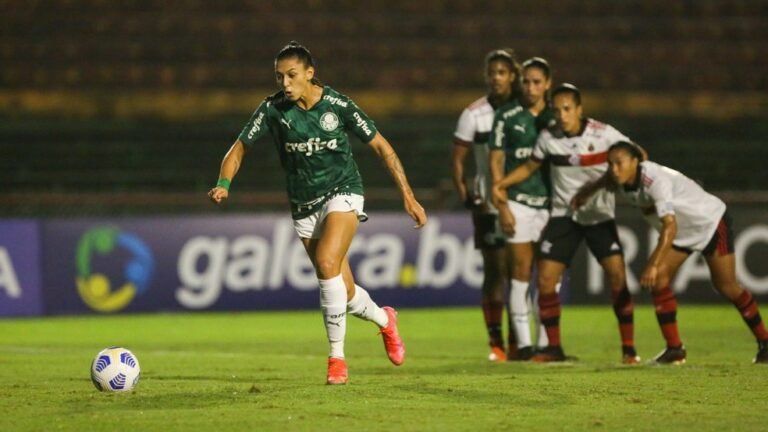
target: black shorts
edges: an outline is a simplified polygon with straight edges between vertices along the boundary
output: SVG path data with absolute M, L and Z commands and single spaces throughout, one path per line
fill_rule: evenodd
M 716 253 L 719 256 L 725 256 L 734 253 L 735 249 L 734 244 L 734 237 L 731 218 L 727 212 L 726 212 L 721 219 L 714 234 L 708 243 L 701 252 L 703 256 L 711 256 Z M 676 246 L 673 244 L 673 249 L 689 254 L 693 253 L 692 249 Z
M 474 231 L 474 240 L 475 248 L 480 250 L 491 249 L 496 249 L 504 247 L 505 243 L 505 239 L 498 226 L 498 216 L 494 214 L 484 213 L 477 211 L 473 211 L 472 216 Z
M 586 238 L 587 246 L 598 262 L 606 257 L 617 254 L 624 254 L 619 239 L 616 225 L 614 220 L 610 220 L 594 225 L 582 225 L 575 222 L 569 217 L 552 217 L 543 231 L 539 252 L 539 258 L 557 261 L 569 265 L 582 240 Z

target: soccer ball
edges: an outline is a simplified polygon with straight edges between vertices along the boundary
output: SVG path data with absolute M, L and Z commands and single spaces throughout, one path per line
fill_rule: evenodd
M 140 368 L 138 360 L 135 355 L 125 348 L 119 347 L 109 347 L 99 352 L 94 359 L 91 365 L 91 379 L 94 385 L 98 390 L 108 392 L 122 392 L 132 390 L 138 383 L 140 376 Z

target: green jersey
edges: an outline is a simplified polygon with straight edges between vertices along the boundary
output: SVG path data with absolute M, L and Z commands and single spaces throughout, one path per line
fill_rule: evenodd
M 511 101 L 498 109 L 495 114 L 490 137 L 488 143 L 491 150 L 505 151 L 505 173 L 508 173 L 526 161 L 532 153 L 540 131 L 548 125 L 554 119 L 551 111 L 548 107 L 536 117 L 516 101 Z M 540 169 L 523 182 L 508 188 L 508 196 L 510 200 L 518 202 L 534 208 L 549 208 L 549 187 Z
M 352 100 L 325 85 L 320 101 L 308 110 L 302 109 L 285 97 L 282 91 L 266 98 L 255 111 L 238 137 L 249 149 L 260 138 L 269 132 L 280 157 L 281 164 L 286 174 L 288 195 L 293 219 L 301 219 L 317 211 L 330 197 L 340 194 L 363 194 L 363 182 L 357 166 L 352 156 L 352 151 L 347 132 L 353 132 L 362 142 L 369 143 L 377 133 L 374 123 Z

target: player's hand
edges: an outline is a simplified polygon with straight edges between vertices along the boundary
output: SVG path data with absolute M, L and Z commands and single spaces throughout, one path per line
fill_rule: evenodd
M 404 205 L 405 210 L 408 214 L 417 224 L 413 227 L 417 229 L 422 227 L 426 224 L 427 220 L 426 212 L 422 206 L 414 198 L 410 198 L 405 200 Z
M 589 200 L 589 196 L 581 190 L 575 194 L 571 200 L 570 205 L 572 209 L 576 210 L 583 206 Z
M 509 211 L 503 211 L 503 210 L 499 212 L 499 220 L 500 226 L 502 230 L 506 235 L 510 236 L 514 236 L 515 232 L 516 220 L 513 214 Z
M 640 284 L 642 288 L 650 290 L 655 286 L 658 276 L 658 270 L 657 266 L 653 265 L 648 265 L 645 269 L 641 277 Z
M 501 203 L 506 203 L 508 199 L 507 192 L 505 188 L 498 187 L 496 184 L 492 188 L 492 195 L 493 203 L 498 206 L 500 202 Z
M 208 192 L 208 196 L 212 202 L 216 204 L 220 204 L 228 198 L 228 190 L 218 186 L 213 188 Z

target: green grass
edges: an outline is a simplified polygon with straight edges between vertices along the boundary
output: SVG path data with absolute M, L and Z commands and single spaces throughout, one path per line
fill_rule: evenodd
M 562 318 L 564 348 L 579 361 L 562 365 L 489 364 L 480 308 L 401 309 L 399 325 L 408 349 L 408 360 L 398 369 L 388 363 L 374 325 L 350 318 L 346 351 L 350 369 L 349 386 L 324 386 L 326 346 L 319 312 L 214 313 L 0 320 L 0 431 L 55 430 L 89 431 L 106 430 L 172 431 L 303 430 L 363 431 L 554 430 L 638 431 L 681 430 L 766 430 L 768 412 L 765 408 L 768 367 L 751 365 L 756 345 L 737 313 L 730 306 L 706 307 L 688 305 L 680 310 L 681 333 L 688 347 L 689 363 L 681 367 L 623 366 L 619 364 L 618 333 L 609 307 L 567 307 Z M 142 379 L 134 393 L 123 394 L 99 393 L 90 382 L 88 368 L 93 356 L 104 347 L 117 344 L 130 348 L 141 361 Z M 644 358 L 651 358 L 663 345 L 651 308 L 639 307 L 636 316 L 637 347 Z

